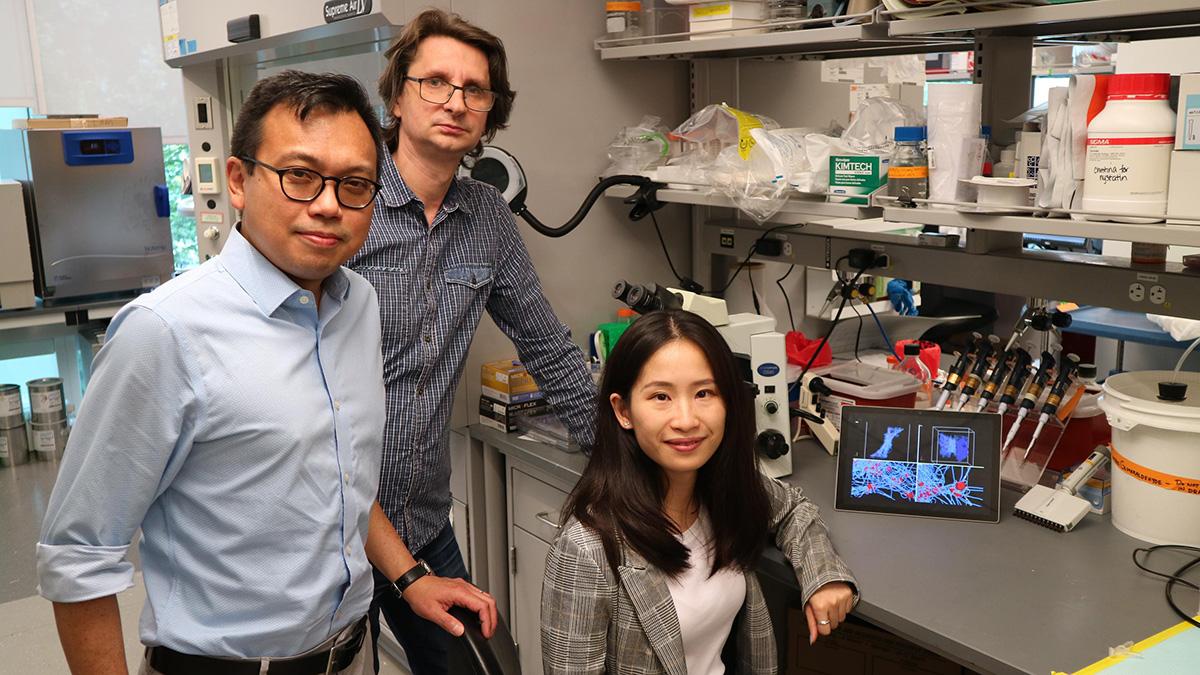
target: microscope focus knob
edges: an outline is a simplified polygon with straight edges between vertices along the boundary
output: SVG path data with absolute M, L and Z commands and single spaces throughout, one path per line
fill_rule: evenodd
M 765 402 L 764 407 L 765 410 L 768 414 L 773 415 L 778 412 L 779 408 L 778 403 L 774 400 L 769 400 Z
M 779 432 L 775 430 L 768 430 L 760 433 L 757 438 L 756 442 L 757 450 L 770 459 L 777 459 L 788 453 L 790 449 L 787 439 Z

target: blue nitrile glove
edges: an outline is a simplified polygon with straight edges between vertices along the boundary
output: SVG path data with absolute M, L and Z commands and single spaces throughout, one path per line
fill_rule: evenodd
M 887 290 L 888 296 L 894 308 L 900 315 L 907 316 L 916 316 L 918 312 L 915 304 L 915 300 L 910 287 L 909 282 L 899 279 L 894 279 L 887 284 Z

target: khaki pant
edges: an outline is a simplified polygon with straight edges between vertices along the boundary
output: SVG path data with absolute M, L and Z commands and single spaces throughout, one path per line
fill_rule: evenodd
M 358 653 L 350 665 L 345 669 L 338 671 L 338 675 L 368 675 L 374 673 L 373 655 L 371 631 L 368 629 L 364 638 L 363 643 Z M 152 669 L 144 657 L 138 675 L 162 675 L 159 671 Z M 323 647 L 318 647 L 311 651 L 319 651 Z M 329 649 L 326 645 L 323 649 Z

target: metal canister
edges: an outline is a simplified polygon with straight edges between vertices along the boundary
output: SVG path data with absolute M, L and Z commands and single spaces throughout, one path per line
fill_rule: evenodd
M 23 404 L 20 386 L 15 384 L 0 384 L 0 430 L 13 428 L 24 425 Z
M 32 380 L 27 383 L 31 404 L 31 422 L 37 424 L 46 424 L 66 421 L 66 416 L 63 392 L 63 382 L 61 378 L 41 378 Z
M 0 430 L 0 467 L 21 465 L 29 461 L 28 439 L 25 424 L 23 423 L 18 426 Z
M 63 456 L 69 433 L 69 427 L 66 420 L 56 422 L 42 423 L 30 422 L 30 450 L 37 459 L 48 461 L 59 459 Z

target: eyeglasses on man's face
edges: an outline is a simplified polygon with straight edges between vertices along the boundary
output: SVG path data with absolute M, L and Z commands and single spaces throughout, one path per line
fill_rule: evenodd
M 329 181 L 333 181 L 335 185 L 335 196 L 339 204 L 349 209 L 363 209 L 370 205 L 381 188 L 380 184 L 367 178 L 356 176 L 348 176 L 340 177 L 323 175 L 316 171 L 305 167 L 289 167 L 279 168 L 247 156 L 238 156 L 239 160 L 273 171 L 278 175 L 282 191 L 287 198 L 300 202 L 312 202 L 320 196 Z
M 462 91 L 464 103 L 468 109 L 479 112 L 488 112 L 494 107 L 497 94 L 493 91 L 474 85 L 457 86 L 440 77 L 430 77 L 420 78 L 405 76 L 405 80 L 417 82 L 419 97 L 430 103 L 439 104 L 445 104 L 451 99 L 457 89 Z

